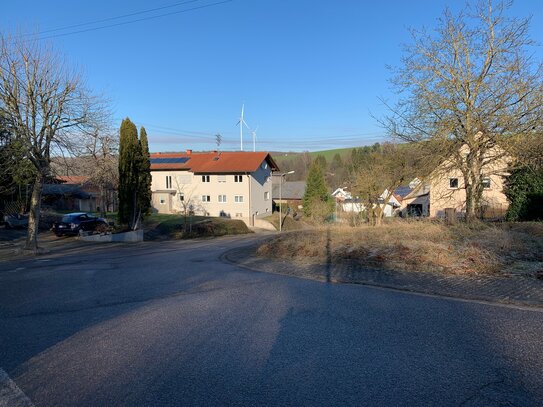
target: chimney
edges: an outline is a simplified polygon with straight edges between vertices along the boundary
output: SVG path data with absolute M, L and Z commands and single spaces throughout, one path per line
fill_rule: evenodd
M 192 153 L 192 149 L 187 149 L 186 152 L 187 155 L 191 155 Z

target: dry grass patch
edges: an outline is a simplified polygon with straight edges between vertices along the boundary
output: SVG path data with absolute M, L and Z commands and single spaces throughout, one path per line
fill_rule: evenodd
M 282 235 L 262 245 L 258 250 L 258 254 L 263 256 L 287 258 L 302 264 L 348 263 L 371 268 L 411 271 L 441 272 L 459 274 L 483 274 L 503 272 L 534 275 L 543 274 L 543 223 L 533 223 L 477 224 L 469 227 L 464 224 L 449 226 L 440 223 L 420 222 L 396 222 L 377 227 L 331 227 Z

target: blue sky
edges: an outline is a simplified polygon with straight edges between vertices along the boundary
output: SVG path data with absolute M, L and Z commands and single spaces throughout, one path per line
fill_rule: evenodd
M 213 134 L 220 133 L 223 137 L 222 150 L 239 150 L 239 131 L 237 125 L 241 104 L 245 102 L 245 119 L 252 128 L 258 127 L 257 150 L 308 151 L 372 144 L 386 137 L 372 115 L 381 116 L 384 112 L 378 97 L 391 98 L 387 65 L 398 65 L 401 55 L 401 44 L 408 40 L 408 27 L 435 27 L 444 8 L 448 6 L 454 10 L 465 2 L 434 0 L 388 1 L 336 0 L 234 0 L 221 4 L 143 21 L 69 35 L 62 34 L 213 4 L 222 0 L 194 0 L 182 5 L 120 19 L 42 34 L 42 37 L 60 35 L 50 39 L 58 50 L 83 71 L 90 88 L 110 98 L 117 127 L 122 118 L 128 116 L 138 125 L 144 125 L 148 131 L 151 151 L 180 151 L 187 148 L 210 149 L 215 147 Z M 2 5 L 0 25 L 6 31 L 44 31 L 175 4 L 183 0 L 129 1 L 95 0 L 91 2 L 51 1 L 8 2 Z M 516 0 L 509 14 L 520 17 L 532 16 L 531 38 L 543 44 L 543 2 L 539 0 Z M 253 149 L 250 132 L 244 131 L 244 148 Z M 538 48 L 535 54 L 543 55 Z

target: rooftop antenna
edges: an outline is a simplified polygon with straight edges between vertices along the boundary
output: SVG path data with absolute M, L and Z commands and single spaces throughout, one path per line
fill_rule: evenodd
M 250 129 L 244 119 L 244 104 L 242 104 L 241 113 L 240 119 L 237 124 L 238 125 L 240 126 L 240 150 L 243 151 L 243 128 L 244 124 L 247 128 L 248 129 Z
M 253 143 L 253 152 L 256 152 L 256 137 L 257 131 L 259 126 L 258 126 L 252 131 Z

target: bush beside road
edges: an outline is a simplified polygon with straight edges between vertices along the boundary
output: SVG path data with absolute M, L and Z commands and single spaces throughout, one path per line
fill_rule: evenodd
M 156 240 L 181 239 L 207 237 L 211 237 L 252 233 L 243 221 L 234 219 L 198 216 L 190 216 L 186 218 L 182 215 L 158 214 L 153 214 L 144 221 L 145 240 Z

